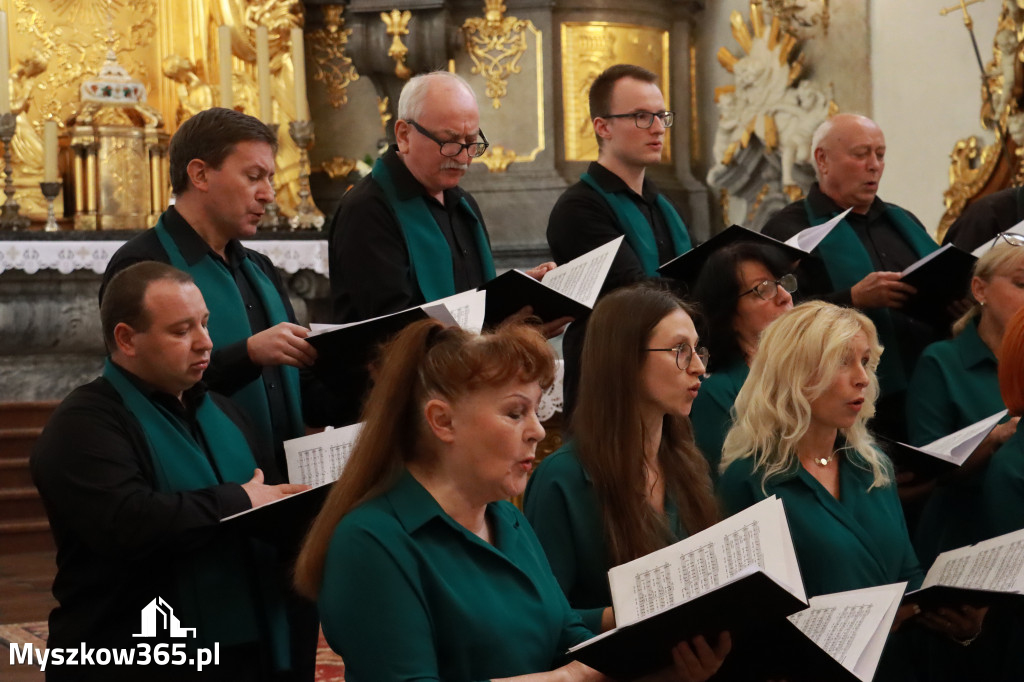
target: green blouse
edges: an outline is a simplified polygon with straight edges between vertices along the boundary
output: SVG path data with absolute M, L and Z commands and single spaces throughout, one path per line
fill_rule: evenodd
M 834 497 L 801 466 L 796 474 L 771 478 L 762 492 L 760 472 L 753 472 L 753 458 L 735 460 L 719 479 L 717 491 L 724 515 L 731 515 L 773 494 L 783 501 L 806 592 L 808 597 L 836 592 L 907 581 L 911 590 L 919 587 L 923 576 L 908 535 L 901 507 L 894 484 L 868 490 L 873 478 L 870 470 L 851 463 L 847 457 L 840 457 L 840 500 Z
M 558 666 L 566 649 L 592 636 L 569 606 L 550 570 L 537 538 L 521 513 L 508 502 L 491 503 L 487 509 L 495 544 L 488 544 L 454 521 L 412 475 L 405 473 L 391 490 L 358 506 L 338 523 L 329 547 L 318 606 L 324 633 L 329 645 L 344 658 L 348 682 L 427 681 L 464 682 L 547 671 Z
M 1024 437 L 1020 429 L 994 453 L 984 474 L 981 498 L 983 507 L 983 537 L 994 537 L 1024 528 Z
M 911 380 L 907 396 L 907 426 L 910 444 L 922 445 L 954 432 L 1004 409 L 999 389 L 997 361 L 993 353 L 978 336 L 976 320 L 972 320 L 957 337 L 929 345 L 924 351 Z M 940 552 L 974 543 L 984 536 L 978 520 L 982 505 L 981 492 L 984 470 L 967 478 L 955 478 L 934 490 L 922 510 L 914 540 L 918 555 L 923 565 L 929 566 Z
M 717 481 L 719 474 L 719 468 L 724 440 L 733 421 L 731 411 L 737 396 L 749 373 L 749 367 L 745 362 L 741 361 L 714 373 L 702 381 L 699 393 L 692 405 L 690 417 L 693 426 L 696 443 L 710 465 L 712 481 Z
M 600 505 L 590 478 L 576 455 L 574 443 L 569 443 L 544 459 L 531 476 L 524 497 L 524 511 L 548 557 L 552 571 L 571 605 L 581 616 L 585 625 L 593 632 L 600 632 L 601 618 L 604 608 L 612 605 L 607 576 L 611 563 L 608 554 Z M 666 496 L 665 507 L 670 528 L 677 539 L 684 539 L 688 534 L 679 519 L 676 504 Z

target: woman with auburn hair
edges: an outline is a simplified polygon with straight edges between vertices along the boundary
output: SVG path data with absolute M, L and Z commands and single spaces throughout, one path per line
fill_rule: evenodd
M 674 294 L 650 283 L 619 289 L 600 300 L 590 315 L 581 360 L 580 393 L 573 417 L 573 440 L 539 464 L 528 485 L 524 503 L 525 513 L 532 523 L 563 591 L 589 628 L 598 633 L 615 625 L 607 576 L 608 568 L 636 559 L 716 523 L 718 515 L 705 460 L 695 446 L 688 415 L 708 359 L 706 349 L 700 347 L 689 309 Z M 728 634 L 722 634 L 713 648 L 701 637 L 690 643 L 709 676 L 720 666 L 730 647 Z
M 777 318 L 764 332 L 748 378 L 736 399 L 736 421 L 726 437 L 718 493 L 724 513 L 735 513 L 774 494 L 783 500 L 807 597 L 906 581 L 910 590 L 919 587 L 924 577 L 910 543 L 889 460 L 876 448 L 865 424 L 872 416 L 879 390 L 876 372 L 882 351 L 873 322 L 857 310 L 812 300 Z M 984 611 L 943 608 L 922 615 L 919 622 L 965 642 L 978 634 Z M 876 679 L 913 679 L 915 667 L 907 640 L 898 638 L 888 646 Z M 915 607 L 903 606 L 897 616 L 897 625 L 915 613 Z
M 1016 431 L 992 457 L 984 478 L 982 499 L 984 503 L 985 537 L 992 537 L 1024 528 L 1024 436 Z M 1007 325 L 1000 345 L 998 377 L 1002 399 L 1010 414 L 1019 417 L 1024 414 L 1024 308 L 1013 315 Z
M 1004 235 L 975 264 L 971 287 L 974 304 L 953 326 L 954 338 L 928 345 L 918 363 L 908 388 L 906 408 L 909 442 L 913 445 L 922 445 L 966 427 L 1003 409 L 998 380 L 999 352 L 1007 322 L 1024 304 L 1024 250 L 1019 235 Z M 915 548 L 923 565 L 928 566 L 940 552 L 981 540 L 981 527 L 977 522 L 984 471 L 992 454 L 1016 432 L 1017 417 L 998 425 L 985 439 L 959 473 L 939 482 L 924 505 L 914 537 Z
M 797 283 L 790 264 L 779 249 L 770 245 L 742 241 L 728 245 L 712 254 L 702 267 L 691 296 L 704 316 L 705 339 L 711 356 L 710 375 L 704 380 L 690 415 L 697 445 L 710 464 L 712 479 L 717 479 L 723 442 L 732 421 L 731 411 L 736 397 L 749 373 L 749 366 L 757 350 L 760 334 L 769 323 L 793 307 L 793 296 Z
M 554 358 L 543 337 L 534 328 L 512 325 L 481 336 L 427 319 L 404 328 L 382 351 L 377 378 L 364 408 L 364 426 L 348 463 L 306 538 L 296 566 L 296 585 L 302 593 L 317 600 L 324 634 L 331 647 L 343 657 L 348 681 L 441 680 L 448 682 L 511 678 L 526 680 L 605 680 L 601 674 L 575 661 L 558 667 L 567 648 L 592 636 L 567 603 L 525 518 L 507 499 L 522 493 L 544 430 L 535 415 L 542 390 L 554 380 Z M 693 679 L 687 661 L 674 649 L 677 678 Z

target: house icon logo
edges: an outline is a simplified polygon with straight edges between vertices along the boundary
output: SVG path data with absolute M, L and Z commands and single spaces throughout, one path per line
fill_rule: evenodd
M 164 633 L 173 638 L 196 637 L 196 628 L 185 628 L 181 627 L 179 620 L 174 614 L 173 609 L 162 597 L 157 597 L 141 610 L 141 633 L 131 635 L 136 638 L 150 638 Z

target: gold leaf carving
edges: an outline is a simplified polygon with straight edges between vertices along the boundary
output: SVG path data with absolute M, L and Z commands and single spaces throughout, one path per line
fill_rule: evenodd
M 337 109 L 348 103 L 347 88 L 350 83 L 359 79 L 359 75 L 345 51 L 352 30 L 345 27 L 345 22 L 343 16 L 344 6 L 324 6 L 325 28 L 311 32 L 308 36 L 313 58 L 314 80 L 326 84 L 329 105 Z
M 491 98 L 493 107 L 497 110 L 501 105 L 501 98 L 507 95 L 509 76 L 521 72 L 520 60 L 527 49 L 527 30 L 533 28 L 532 21 L 503 16 L 506 8 L 501 0 L 485 0 L 485 17 L 467 18 L 462 27 L 467 50 L 473 62 L 472 73 L 483 75 L 486 80 L 486 95 Z

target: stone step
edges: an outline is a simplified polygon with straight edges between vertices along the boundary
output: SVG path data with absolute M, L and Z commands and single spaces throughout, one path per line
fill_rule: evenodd
M 31 402 L 0 402 L 0 429 L 8 428 L 43 427 L 60 401 L 33 401 Z
M 0 460 L 7 459 L 21 459 L 28 458 L 35 442 L 41 433 L 42 427 L 12 427 L 0 428 Z
M 32 486 L 33 484 L 29 466 L 29 457 L 11 458 L 0 457 L 0 489 L 21 487 L 24 486 Z
M 43 518 L 23 521 L 0 521 L 0 554 L 8 555 L 56 549 L 47 519 Z
M 18 521 L 37 520 L 46 516 L 45 508 L 37 490 L 34 486 L 22 486 L 0 488 L 0 521 Z

